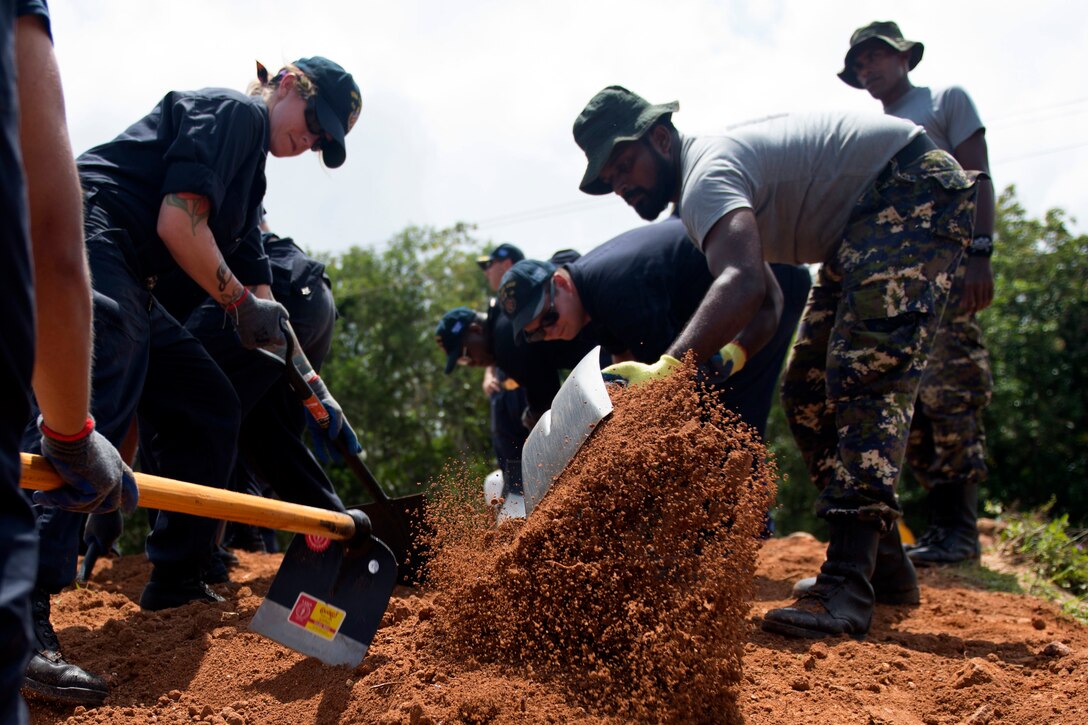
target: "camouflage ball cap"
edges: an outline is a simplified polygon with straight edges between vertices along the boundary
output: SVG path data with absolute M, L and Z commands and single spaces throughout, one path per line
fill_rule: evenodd
M 850 47 L 844 59 L 844 69 L 838 73 L 838 77 L 844 82 L 857 89 L 862 87 L 856 76 L 853 67 L 854 56 L 859 46 L 867 41 L 875 38 L 880 40 L 899 52 L 910 51 L 909 69 L 913 70 L 921 60 L 925 46 L 921 42 L 905 40 L 901 31 L 896 23 L 891 21 L 875 21 L 854 31 L 850 40 Z
M 573 134 L 576 142 L 586 154 L 588 164 L 580 185 L 582 192 L 599 196 L 612 192 L 610 185 L 599 180 L 598 176 L 618 143 L 639 140 L 662 116 L 669 116 L 679 108 L 678 101 L 655 105 L 619 85 L 606 87 L 592 98 L 575 121 L 573 128 Z
M 512 320 L 513 333 L 516 337 L 523 331 L 524 327 L 543 312 L 545 288 L 557 268 L 549 262 L 534 260 L 523 260 L 516 263 L 503 275 L 498 292 L 498 303 L 503 313 Z
M 464 337 L 470 325 L 478 320 L 478 313 L 466 307 L 457 307 L 446 313 L 441 319 L 436 327 L 435 336 L 436 341 L 447 354 L 447 359 L 444 372 L 448 375 L 456 366 L 464 348 Z

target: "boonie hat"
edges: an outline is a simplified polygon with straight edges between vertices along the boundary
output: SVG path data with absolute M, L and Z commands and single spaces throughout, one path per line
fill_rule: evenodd
M 588 164 L 579 188 L 585 193 L 599 195 L 611 193 L 611 186 L 597 179 L 617 143 L 639 140 L 652 125 L 663 116 L 670 116 L 680 108 L 677 101 L 653 106 L 643 98 L 621 86 L 608 86 L 592 98 L 575 121 L 573 128 L 573 134 L 576 142 L 586 154 Z
M 910 51 L 909 69 L 913 70 L 921 60 L 925 46 L 921 42 L 905 40 L 901 31 L 896 23 L 891 21 L 876 21 L 854 31 L 850 40 L 850 48 L 846 54 L 844 61 L 844 69 L 837 75 L 842 81 L 855 88 L 862 88 L 852 67 L 855 51 L 859 45 L 873 38 L 879 39 L 898 51 Z
M 549 262 L 534 260 L 523 260 L 516 263 L 503 275 L 498 292 L 498 303 L 503 313 L 511 319 L 514 336 L 519 335 L 527 324 L 543 312 L 545 287 L 557 268 Z
M 331 169 L 342 165 L 346 158 L 345 137 L 355 124 L 361 110 L 361 93 L 351 74 L 334 62 L 320 56 L 298 59 L 293 65 L 302 71 L 317 86 L 316 107 L 317 119 L 322 129 L 332 137 L 321 143 L 323 164 Z
M 477 264 L 482 269 L 486 269 L 490 262 L 509 259 L 515 262 L 522 261 L 525 257 L 524 253 L 519 248 L 512 244 L 508 243 L 503 243 L 493 249 L 490 254 L 477 257 Z
M 464 336 L 471 324 L 478 320 L 478 312 L 463 306 L 452 309 L 443 316 L 436 327 L 435 335 L 436 341 L 447 354 L 447 360 L 444 371 L 447 375 L 455 368 L 464 348 L 463 341 Z

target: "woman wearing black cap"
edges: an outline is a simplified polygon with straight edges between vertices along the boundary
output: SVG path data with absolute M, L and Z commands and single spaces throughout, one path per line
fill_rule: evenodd
M 224 324 L 233 324 L 246 348 L 270 348 L 283 341 L 280 323 L 286 313 L 270 294 L 271 271 L 261 246 L 259 230 L 267 154 L 282 158 L 317 150 L 328 167 L 339 167 L 345 159 L 344 139 L 362 108 L 359 90 L 349 73 L 324 57 L 297 60 L 271 78 L 261 66 L 254 96 L 219 88 L 167 93 L 155 108 L 113 140 L 84 152 L 76 161 L 84 194 L 84 234 L 93 278 L 95 330 L 92 411 L 99 431 L 117 446 L 137 414 L 142 434 L 141 462 L 146 472 L 217 487 L 226 485 L 234 459 L 239 417 L 237 395 L 198 341 L 164 310 L 153 292 L 158 276 L 179 267 L 225 310 Z M 195 600 L 222 600 L 203 583 L 201 571 L 212 551 L 217 522 L 163 511 L 156 518 L 146 548 L 154 569 L 140 600 L 144 609 L 159 610 Z M 43 540 L 37 586 L 54 593 L 74 580 L 80 515 L 45 507 L 38 516 Z

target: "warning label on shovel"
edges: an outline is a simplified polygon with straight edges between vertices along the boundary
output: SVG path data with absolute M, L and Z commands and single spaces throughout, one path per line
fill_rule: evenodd
M 302 592 L 298 596 L 288 618 L 290 622 L 314 634 L 330 641 L 335 638 L 346 616 L 345 611 Z

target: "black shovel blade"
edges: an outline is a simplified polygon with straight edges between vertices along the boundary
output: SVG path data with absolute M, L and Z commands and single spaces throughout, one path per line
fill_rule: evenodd
M 356 666 L 361 662 L 379 626 L 397 580 L 398 564 L 390 549 L 377 538 L 371 537 L 359 547 L 351 548 L 342 543 L 309 535 L 295 535 L 266 597 L 249 625 L 251 629 L 301 653 L 317 658 L 326 664 Z
M 388 544 L 399 565 L 398 582 L 405 586 L 417 586 L 423 582 L 426 565 L 431 555 L 429 543 L 430 537 L 425 515 L 425 497 L 422 493 L 408 496 L 353 506 L 363 511 L 369 516 L 373 529 L 373 535 Z

